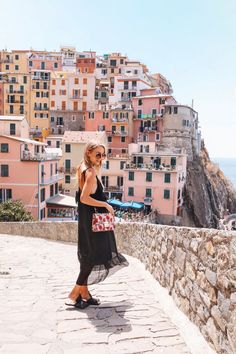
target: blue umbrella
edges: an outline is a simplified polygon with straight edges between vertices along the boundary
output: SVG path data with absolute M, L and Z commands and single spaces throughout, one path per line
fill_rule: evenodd
M 120 207 L 121 207 L 123 203 L 121 201 L 114 199 L 110 199 L 106 201 L 108 202 L 107 203 L 113 206 Z

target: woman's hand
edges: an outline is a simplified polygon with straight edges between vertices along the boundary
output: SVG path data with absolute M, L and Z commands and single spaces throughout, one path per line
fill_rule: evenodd
M 106 208 L 113 216 L 114 214 L 114 210 L 112 206 L 107 203 L 106 204 Z

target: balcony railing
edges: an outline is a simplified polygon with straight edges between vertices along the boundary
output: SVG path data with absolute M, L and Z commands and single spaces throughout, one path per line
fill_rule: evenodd
M 81 100 L 83 97 L 80 95 L 72 95 L 71 94 L 70 99 L 78 100 Z
M 66 174 L 76 174 L 77 170 L 77 168 L 75 167 L 67 167 L 69 168 L 65 167 L 59 167 L 58 171 L 63 173 Z
M 46 185 L 57 182 L 58 181 L 64 179 L 64 175 L 62 174 L 58 174 L 54 175 L 47 179 L 42 178 L 40 184 L 41 185 Z
M 131 170 L 135 169 L 142 170 L 152 170 L 166 172 L 166 171 L 171 172 L 173 172 L 177 170 L 176 165 L 170 166 L 172 165 L 165 165 L 167 166 L 160 165 L 155 166 L 155 164 L 151 164 L 137 163 L 126 163 L 124 169 Z
M 54 160 L 58 160 L 61 158 L 57 155 L 59 154 L 47 153 L 36 153 L 34 154 L 27 150 L 23 150 L 21 154 L 21 160 L 26 161 L 41 161 Z
M 49 107 L 44 107 L 34 106 L 34 110 L 45 111 L 49 110 Z
M 124 191 L 124 187 L 122 186 L 108 186 L 110 187 L 105 187 L 105 192 L 122 192 Z
M 129 154 L 127 153 L 109 153 L 108 156 L 108 158 L 122 158 L 126 159 L 129 158 Z
M 151 197 L 144 197 L 144 202 L 148 202 L 148 203 L 152 202 L 153 198 Z
M 115 122 L 120 123 L 128 123 L 129 122 L 128 118 L 117 118 L 113 117 L 112 120 L 112 122 L 117 123 Z
M 161 117 L 162 116 L 161 112 L 159 115 L 159 113 L 157 114 L 141 114 L 134 117 L 137 119 L 153 119 Z
M 3 59 L 0 59 L 0 62 L 3 63 L 13 63 L 13 58 L 7 58 Z
M 124 136 L 128 135 L 128 132 L 126 131 L 112 131 L 112 133 L 113 135 Z

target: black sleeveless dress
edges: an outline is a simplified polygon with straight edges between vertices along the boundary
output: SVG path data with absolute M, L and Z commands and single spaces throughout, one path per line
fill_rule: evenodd
M 128 266 L 128 262 L 122 254 L 118 253 L 114 233 L 113 231 L 97 232 L 92 232 L 92 215 L 95 211 L 95 207 L 80 202 L 81 192 L 79 188 L 78 196 L 79 227 L 78 244 L 78 257 L 80 264 L 80 272 L 76 284 L 79 285 L 91 285 L 102 281 L 110 274 L 112 274 L 124 266 Z M 100 201 L 106 201 L 107 198 L 103 191 L 103 187 L 98 177 L 96 175 L 97 181 L 97 188 L 94 194 L 89 195 L 93 198 Z M 100 213 L 108 212 L 106 208 L 100 207 L 96 207 L 97 211 Z

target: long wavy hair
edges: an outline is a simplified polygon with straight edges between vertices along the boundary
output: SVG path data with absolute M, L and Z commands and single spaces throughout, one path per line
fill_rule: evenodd
M 91 152 L 98 147 L 103 147 L 104 151 L 104 153 L 106 153 L 106 149 L 105 145 L 95 140 L 92 140 L 86 144 L 84 151 L 84 155 L 83 159 L 79 165 L 78 164 L 77 173 L 77 179 L 79 185 L 79 181 L 82 171 L 83 173 L 83 170 L 88 168 L 93 167 L 93 166 L 89 157 L 89 152 Z M 96 168 L 99 177 L 101 177 L 101 170 L 102 160 L 101 158 L 99 169 Z

